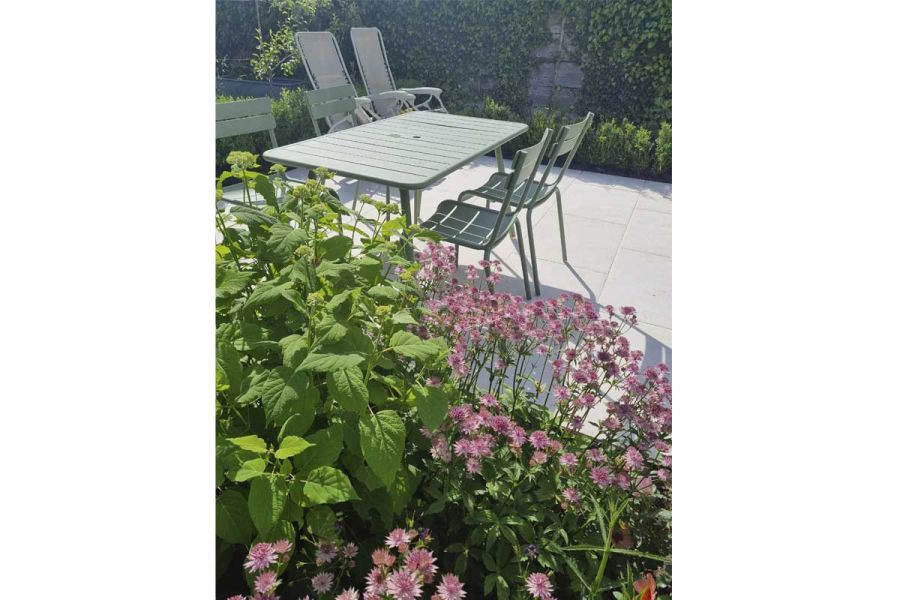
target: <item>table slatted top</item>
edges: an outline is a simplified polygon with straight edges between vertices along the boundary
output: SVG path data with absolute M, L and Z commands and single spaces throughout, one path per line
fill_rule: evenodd
M 338 174 L 362 180 L 412 190 L 421 189 L 477 158 L 497 148 L 506 142 L 527 131 L 527 124 L 423 111 L 415 111 L 266 151 L 263 156 L 267 161 L 293 167 L 324 167 Z

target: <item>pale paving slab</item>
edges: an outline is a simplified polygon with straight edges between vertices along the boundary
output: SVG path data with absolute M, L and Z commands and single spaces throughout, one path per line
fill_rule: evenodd
M 639 251 L 671 257 L 672 241 L 672 222 L 670 214 L 636 208 L 628 224 L 622 244 L 622 248 Z
M 561 185 L 570 264 L 562 263 L 558 227 L 555 197 L 534 211 L 535 241 L 543 298 L 550 298 L 565 292 L 576 292 L 601 304 L 628 305 L 637 307 L 640 323 L 628 335 L 635 348 L 645 351 L 645 366 L 672 361 L 671 279 L 671 221 L 672 185 L 668 184 L 570 169 Z M 496 171 L 496 159 L 486 156 L 453 173 L 423 192 L 422 218 L 431 215 L 440 201 L 457 197 L 461 191 L 481 185 Z M 506 238 L 491 256 L 501 261 L 503 272 L 497 290 L 524 294 L 517 242 Z M 461 248 L 459 277 L 464 277 L 464 265 L 475 264 L 483 257 L 480 252 Z M 345 203 L 350 204 L 355 181 L 337 177 L 336 187 Z M 383 201 L 385 187 L 362 183 L 361 190 Z M 398 201 L 397 190 L 392 190 L 392 201 Z M 524 212 L 521 216 L 522 230 L 526 231 Z M 524 250 L 528 258 L 527 236 Z

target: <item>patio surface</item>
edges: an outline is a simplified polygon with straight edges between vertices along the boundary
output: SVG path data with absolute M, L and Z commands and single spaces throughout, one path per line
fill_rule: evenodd
M 637 309 L 639 323 L 628 335 L 635 349 L 644 350 L 646 366 L 663 361 L 672 366 L 671 271 L 671 184 L 622 177 L 570 169 L 560 186 L 566 228 L 568 264 L 562 262 L 556 204 L 552 198 L 534 211 L 534 231 L 542 298 L 549 298 L 565 292 L 576 292 L 602 305 L 630 305 Z M 423 220 L 432 214 L 440 201 L 457 197 L 460 192 L 483 184 L 496 169 L 496 159 L 483 157 L 445 178 L 423 192 L 421 216 Z M 496 290 L 524 295 L 517 242 L 506 238 L 495 250 L 493 257 L 501 262 L 503 276 Z M 460 278 L 464 278 L 464 265 L 477 263 L 482 257 L 480 252 L 460 247 Z M 337 177 L 337 186 L 343 202 L 351 203 L 355 181 Z M 384 200 L 385 187 L 363 182 L 359 191 Z M 399 200 L 396 188 L 391 190 L 391 201 Z M 520 217 L 523 233 L 527 236 L 523 212 Z M 529 266 L 527 238 L 525 248 Z

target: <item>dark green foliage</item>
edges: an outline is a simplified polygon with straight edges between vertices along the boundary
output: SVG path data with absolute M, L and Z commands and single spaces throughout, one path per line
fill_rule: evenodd
M 655 158 L 654 167 L 656 174 L 666 179 L 671 179 L 672 165 L 672 126 L 668 123 L 662 123 L 659 130 L 655 146 Z
M 583 55 L 582 67 L 584 78 L 581 107 L 605 118 L 627 119 L 646 126 L 654 125 L 660 121 L 671 121 L 671 0 L 561 0 L 577 46 Z

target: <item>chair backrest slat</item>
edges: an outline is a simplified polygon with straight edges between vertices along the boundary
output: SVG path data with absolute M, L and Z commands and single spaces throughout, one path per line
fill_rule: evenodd
M 272 104 L 270 98 L 256 98 L 252 99 L 216 104 L 216 139 L 260 132 L 268 132 L 273 147 L 277 146 L 274 131 L 276 127 L 276 122 L 272 113 Z
M 589 111 L 585 118 L 580 122 L 565 126 L 560 130 L 548 154 L 549 160 L 540 184 L 544 186 L 554 165 L 560 157 L 566 157 L 555 180 L 549 185 L 554 189 L 561 181 L 591 126 L 594 114 Z
M 356 109 L 355 88 L 351 85 L 341 85 L 336 87 L 320 89 L 307 92 L 306 97 L 310 113 L 317 135 L 321 135 L 318 123 L 318 119 L 324 119 L 330 123 L 337 123 L 343 119 L 348 120 L 351 126 L 357 124 L 354 114 Z
M 540 141 L 532 146 L 518 151 L 513 159 L 510 176 L 507 184 L 505 196 L 493 231 L 490 240 L 491 246 L 505 232 L 501 231 L 502 217 L 509 214 L 515 215 L 527 204 L 533 201 L 531 197 L 538 192 L 539 188 L 533 181 L 538 168 L 547 150 L 553 131 L 546 128 Z M 510 212 L 511 203 L 518 187 L 524 183 L 525 188 L 522 192 L 522 200 L 518 202 L 514 210 Z
M 295 41 L 299 49 L 306 72 L 314 89 L 322 89 L 343 85 L 352 84 L 336 40 L 330 31 L 322 31 L 314 32 L 306 31 L 295 33 Z

